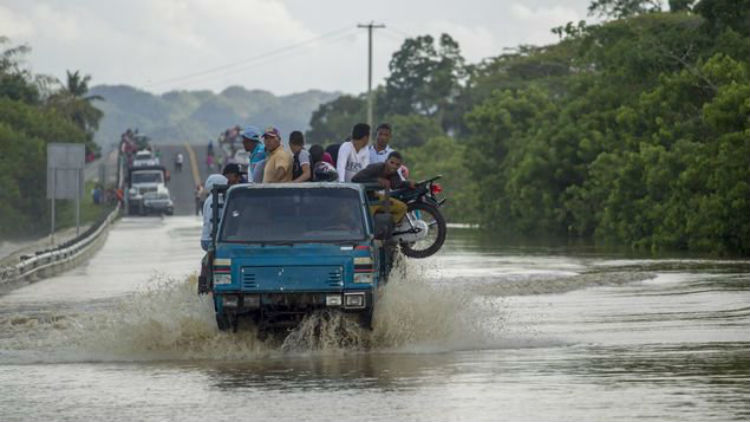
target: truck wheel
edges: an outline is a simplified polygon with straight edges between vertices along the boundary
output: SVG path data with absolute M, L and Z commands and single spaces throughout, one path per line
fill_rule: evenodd
M 220 331 L 226 331 L 231 328 L 231 326 L 229 318 L 226 314 L 222 313 L 216 313 L 216 318 L 217 326 Z

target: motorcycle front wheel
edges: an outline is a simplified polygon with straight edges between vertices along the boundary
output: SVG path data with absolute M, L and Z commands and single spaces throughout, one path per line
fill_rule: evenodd
M 401 242 L 401 249 L 404 255 L 413 258 L 425 258 L 430 256 L 437 252 L 442 246 L 445 240 L 447 228 L 445 221 L 442 215 L 436 207 L 430 204 L 422 202 L 415 202 L 408 204 L 407 215 L 405 218 L 410 218 L 413 220 L 422 220 L 428 225 L 428 233 L 426 238 L 415 242 Z

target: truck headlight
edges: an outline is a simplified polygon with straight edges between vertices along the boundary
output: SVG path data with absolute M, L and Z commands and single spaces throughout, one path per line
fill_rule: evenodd
M 238 305 L 238 296 L 234 295 L 226 295 L 222 297 L 222 302 L 224 307 L 232 307 L 236 308 Z
M 356 283 L 369 284 L 373 283 L 374 279 L 374 273 L 372 272 L 368 272 L 364 273 L 355 273 L 353 278 L 353 282 Z
M 326 298 L 326 306 L 341 306 L 342 302 L 341 295 L 327 295 Z
M 232 282 L 231 274 L 229 273 L 215 273 L 213 278 L 214 280 L 214 285 L 224 285 L 231 284 Z
M 355 293 L 344 293 L 344 307 L 347 308 L 356 308 L 354 309 L 360 308 L 360 309 L 365 307 L 365 294 L 362 292 Z

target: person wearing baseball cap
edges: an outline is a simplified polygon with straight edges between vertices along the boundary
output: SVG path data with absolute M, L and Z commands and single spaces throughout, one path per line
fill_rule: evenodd
M 292 155 L 281 146 L 281 135 L 277 128 L 271 126 L 266 129 L 262 137 L 264 143 L 267 156 L 263 176 L 263 183 L 275 183 L 290 182 L 292 179 L 292 171 L 293 159 Z
M 248 179 L 250 180 L 256 167 L 261 162 L 266 159 L 266 152 L 264 146 L 261 142 L 261 131 L 253 126 L 249 126 L 241 132 L 241 137 L 245 151 L 248 153 Z

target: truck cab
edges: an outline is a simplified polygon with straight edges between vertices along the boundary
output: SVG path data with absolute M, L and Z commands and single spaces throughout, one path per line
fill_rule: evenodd
M 153 166 L 157 166 L 160 164 L 159 159 L 155 157 L 153 153 L 149 150 L 144 149 L 136 152 L 133 159 L 132 167 Z
M 128 215 L 138 214 L 142 215 L 146 213 L 147 209 L 144 202 L 145 195 L 153 193 L 167 192 L 166 183 L 169 179 L 165 167 L 156 165 L 154 166 L 146 166 L 130 167 L 128 173 L 128 189 L 126 198 L 127 202 Z
M 221 186 L 212 191 L 214 204 L 224 204 L 214 207 L 212 242 L 208 255 L 209 267 L 207 280 L 200 281 L 212 292 L 218 327 L 222 330 L 236 327 L 241 318 L 253 319 L 260 333 L 270 329 L 296 326 L 305 315 L 320 309 L 334 309 L 357 316 L 363 326 L 370 327 L 376 299 L 375 291 L 385 280 L 389 269 L 383 241 L 378 240 L 364 185 L 349 183 L 239 184 L 225 190 L 221 201 Z

